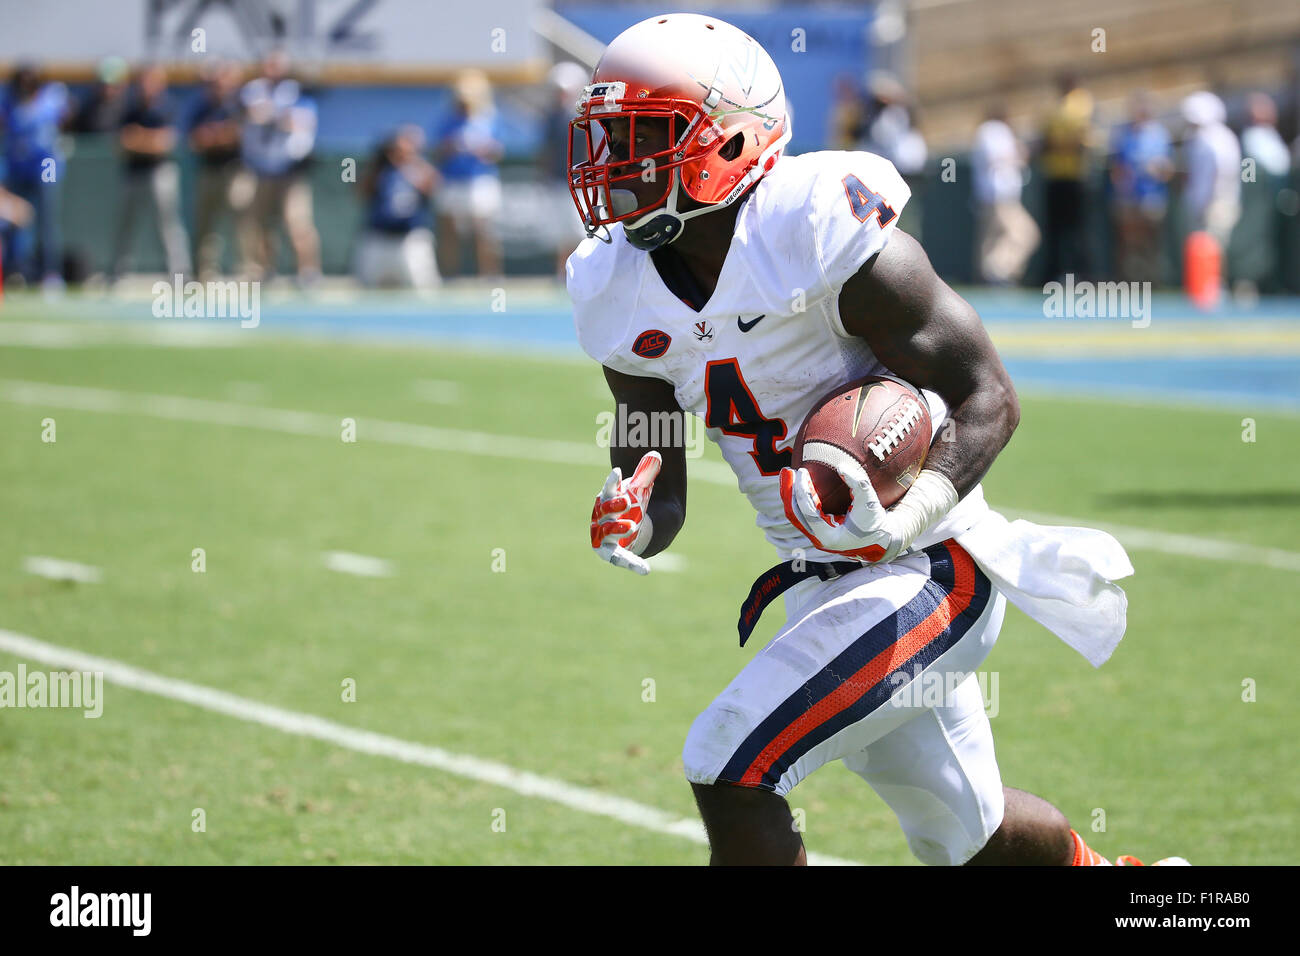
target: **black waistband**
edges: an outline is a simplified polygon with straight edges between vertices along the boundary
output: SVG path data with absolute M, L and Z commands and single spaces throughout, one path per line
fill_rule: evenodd
M 738 622 L 740 646 L 743 647 L 754 629 L 764 609 L 782 593 L 802 581 L 815 577 L 824 581 L 833 579 L 868 566 L 857 560 L 831 562 L 788 561 L 773 567 L 757 578 L 742 606 Z

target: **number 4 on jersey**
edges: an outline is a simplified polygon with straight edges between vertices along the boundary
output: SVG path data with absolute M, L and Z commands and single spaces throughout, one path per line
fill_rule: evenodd
M 854 216 L 861 222 L 865 222 L 873 213 L 877 216 L 879 226 L 883 229 L 896 215 L 895 211 L 886 203 L 880 195 L 868 189 L 856 175 L 848 174 L 842 180 Z
M 737 358 L 709 361 L 705 373 L 705 390 L 707 403 L 705 421 L 707 427 L 720 429 L 726 435 L 753 437 L 754 446 L 750 454 L 762 474 L 769 477 L 779 474 L 782 468 L 790 466 L 792 461 L 791 449 L 777 450 L 776 442 L 786 437 L 788 427 L 781 419 L 766 419 L 762 414 L 739 369 Z

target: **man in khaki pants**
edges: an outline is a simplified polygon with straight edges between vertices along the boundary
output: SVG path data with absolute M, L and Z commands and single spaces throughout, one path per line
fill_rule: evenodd
M 255 182 L 240 162 L 240 126 L 238 96 L 241 74 L 237 63 L 226 62 L 217 65 L 206 77 L 199 105 L 190 117 L 188 141 L 198 160 L 195 230 L 195 256 L 200 278 L 207 281 L 220 273 L 223 241 L 220 230 L 222 222 L 229 214 L 244 215 L 252 199 Z
M 275 51 L 264 61 L 262 75 L 246 84 L 240 95 L 243 110 L 242 159 L 258 180 L 251 205 L 241 230 L 253 278 L 260 278 L 274 273 L 278 244 L 272 242 L 270 232 L 282 221 L 295 254 L 299 284 L 313 286 L 320 276 L 319 237 L 314 224 L 308 168 L 315 142 L 317 119 L 315 104 L 288 75 L 289 62 L 283 51 Z
M 1006 121 L 1005 110 L 996 106 L 977 130 L 973 147 L 974 191 L 978 214 L 978 264 L 980 276 L 985 282 L 995 285 L 1014 285 L 1022 277 L 1029 258 L 1039 244 L 1040 231 L 1021 203 L 1025 166 L 1025 151 Z
M 134 228 L 141 211 L 152 201 L 169 275 L 187 275 L 191 268 L 188 238 L 181 217 L 179 166 L 172 157 L 176 143 L 176 130 L 167 98 L 168 82 L 165 69 L 152 64 L 141 71 L 133 104 L 123 115 L 118 137 L 123 163 L 120 209 L 109 274 L 110 284 L 120 278 L 128 264 Z

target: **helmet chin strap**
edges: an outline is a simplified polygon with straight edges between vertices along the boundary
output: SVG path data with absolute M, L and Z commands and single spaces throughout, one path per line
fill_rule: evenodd
M 777 155 L 790 140 L 791 133 L 788 127 L 784 134 L 765 149 L 754 164 L 719 203 L 688 210 L 678 210 L 677 205 L 681 190 L 680 168 L 672 169 L 673 182 L 664 207 L 649 212 L 633 221 L 624 223 L 625 238 L 636 248 L 648 251 L 670 244 L 682 235 L 686 222 L 701 215 L 724 208 L 740 198 L 766 171 L 767 162 Z M 613 194 L 630 191 L 616 190 L 611 192 L 611 204 L 618 205 Z
M 710 206 L 689 210 L 679 210 L 677 205 L 681 192 L 681 183 L 678 169 L 673 169 L 673 182 L 664 207 L 655 209 L 636 219 L 625 223 L 624 232 L 628 242 L 640 250 L 649 251 L 671 243 L 682 235 L 685 222 L 716 207 Z

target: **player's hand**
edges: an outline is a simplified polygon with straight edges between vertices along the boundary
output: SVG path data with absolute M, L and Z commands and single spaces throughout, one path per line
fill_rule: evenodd
M 852 503 L 846 515 L 831 515 L 824 512 L 807 468 L 783 468 L 780 475 L 780 492 L 786 514 L 790 521 L 819 549 L 848 556 L 870 563 L 890 562 L 910 544 L 911 536 L 906 535 L 893 514 L 882 506 L 878 496 L 866 475 L 852 476 L 837 472 L 849 487 L 852 497 Z
M 620 467 L 612 469 L 594 505 L 591 520 L 591 543 L 594 553 L 603 560 L 643 575 L 650 573 L 649 564 L 638 555 L 648 544 L 653 532 L 647 510 L 654 483 L 662 467 L 662 457 L 658 451 L 652 451 L 643 456 L 631 478 L 623 480 Z

